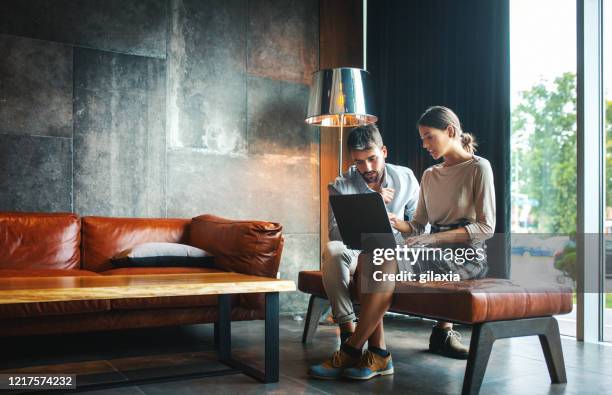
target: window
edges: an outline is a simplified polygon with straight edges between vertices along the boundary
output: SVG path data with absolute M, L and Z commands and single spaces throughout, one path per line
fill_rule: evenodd
M 605 244 L 604 290 L 605 294 L 603 315 L 604 319 L 604 329 L 603 333 L 605 341 L 612 341 L 612 50 L 610 47 L 612 44 L 612 0 L 605 0 L 603 4 L 604 17 L 603 30 L 603 46 L 604 66 L 603 64 L 604 102 L 605 157 L 605 196 L 604 231 Z
M 571 285 L 575 290 L 576 272 L 575 245 L 574 240 L 577 216 L 576 107 L 576 69 L 577 59 L 576 0 L 510 0 L 510 48 L 512 127 L 511 143 L 511 203 L 511 250 L 512 280 Z M 576 336 L 576 322 L 575 313 L 558 317 L 561 334 Z

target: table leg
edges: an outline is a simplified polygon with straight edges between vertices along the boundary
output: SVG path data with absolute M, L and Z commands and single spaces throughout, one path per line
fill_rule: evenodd
M 265 308 L 265 312 L 266 316 L 265 321 L 265 377 L 264 382 L 268 383 L 277 382 L 279 381 L 279 296 L 278 291 L 274 293 L 266 293 Z
M 220 360 L 224 362 L 231 359 L 231 295 L 218 295 L 218 319 L 215 326 L 215 339 L 218 343 L 217 346 Z
M 219 328 L 217 336 L 219 340 L 219 357 L 220 361 L 233 368 L 239 370 L 243 373 L 260 381 L 266 383 L 273 383 L 279 381 L 279 296 L 278 292 L 265 293 L 265 345 L 264 368 L 263 372 L 253 367 L 231 357 L 231 324 L 229 295 L 220 295 L 218 307 L 219 308 L 218 323 L 215 329 Z

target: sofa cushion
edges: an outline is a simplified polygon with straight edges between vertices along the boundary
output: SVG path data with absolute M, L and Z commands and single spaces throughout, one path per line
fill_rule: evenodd
M 262 221 L 231 220 L 209 215 L 204 215 L 193 218 L 189 234 L 189 244 L 207 251 L 215 256 L 215 263 L 217 267 L 229 271 L 260 276 L 275 277 L 278 271 L 283 245 L 282 228 L 280 224 Z
M 111 306 L 109 300 L 86 300 L 82 301 L 45 302 L 31 303 L 7 304 L 0 304 L 0 319 L 11 318 L 9 319 L 18 318 L 57 315 L 66 315 L 97 312 L 110 310 Z
M 80 242 L 80 221 L 76 215 L 69 213 L 17 213 L 1 212 L 0 218 L 0 269 L 78 269 L 80 260 L 79 246 Z
M 55 277 L 78 276 L 99 276 L 100 274 L 91 271 L 74 269 L 67 270 L 57 269 L 27 269 L 23 270 L 11 269 L 0 269 L 0 277 L 4 278 L 9 277 Z
M 166 219 L 89 217 L 82 217 L 82 268 L 88 270 L 99 272 L 113 268 L 110 261 L 112 257 L 121 252 L 143 243 L 154 242 L 184 243 L 187 238 L 187 234 L 190 221 L 183 219 Z
M 197 307 L 167 309 L 121 310 L 112 310 L 107 312 L 76 314 L 67 319 L 61 316 L 50 316 L 0 320 L 0 337 L 7 336 L 25 336 L 41 334 L 60 333 L 64 334 L 69 333 L 137 328 L 142 328 L 211 323 L 216 321 L 217 311 L 216 307 Z M 263 313 L 238 307 L 233 307 L 231 313 L 232 321 L 245 320 L 260 320 L 265 318 Z
M 135 275 L 158 274 L 171 274 L 194 273 L 216 273 L 224 271 L 214 268 L 192 267 L 135 267 L 131 268 L 117 268 L 104 271 L 99 274 L 104 275 Z

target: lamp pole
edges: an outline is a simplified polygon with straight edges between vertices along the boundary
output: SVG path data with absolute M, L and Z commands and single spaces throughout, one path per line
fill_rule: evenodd
M 339 138 L 338 157 L 339 161 L 338 166 L 338 175 L 337 179 L 343 179 L 342 165 L 343 163 L 343 136 L 344 116 L 344 112 L 339 115 L 340 119 Z

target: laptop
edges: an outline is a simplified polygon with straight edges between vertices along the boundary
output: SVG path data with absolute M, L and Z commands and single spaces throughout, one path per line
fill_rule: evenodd
M 379 193 L 367 193 L 361 194 L 333 195 L 329 197 L 331 206 L 343 241 L 349 248 L 358 250 L 371 251 L 377 248 L 395 248 L 396 243 L 392 228 L 388 217 L 387 210 L 382 197 Z

